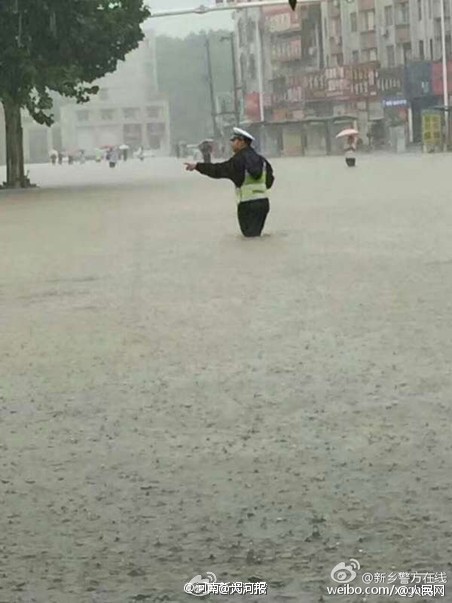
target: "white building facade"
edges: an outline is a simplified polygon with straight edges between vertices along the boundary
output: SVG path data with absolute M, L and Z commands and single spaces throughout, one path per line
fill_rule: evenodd
M 125 61 L 120 64 L 115 72 L 104 77 L 95 84 L 99 86 L 99 93 L 88 103 L 83 105 L 72 103 L 61 107 L 61 129 L 62 143 L 65 150 L 84 150 L 89 155 L 97 148 L 126 144 L 132 149 L 144 148 L 152 150 L 156 155 L 168 155 L 170 151 L 170 128 L 169 105 L 167 101 L 159 96 L 158 90 L 155 45 L 155 37 L 149 33 L 139 47 L 128 55 Z
M 155 42 L 154 34 L 148 33 L 137 49 L 127 55 L 126 59 L 118 65 L 118 69 L 95 83 L 100 88 L 99 93 L 87 104 L 78 104 L 71 99 L 55 98 L 55 124 L 50 128 L 37 124 L 24 109 L 23 114 L 24 156 L 26 163 L 47 162 L 52 149 L 69 153 L 75 153 L 83 149 L 88 156 L 94 153 L 96 148 L 126 144 L 133 150 L 141 147 L 151 150 L 154 155 L 170 155 L 170 126 L 169 103 L 158 93 Z M 3 110 L 0 103 L 0 163 L 4 164 L 6 156 Z

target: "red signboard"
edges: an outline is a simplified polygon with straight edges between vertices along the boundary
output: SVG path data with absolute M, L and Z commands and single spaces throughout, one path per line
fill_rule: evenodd
M 366 98 L 378 95 L 378 72 L 377 65 L 373 63 L 328 68 L 323 70 L 308 74 L 303 77 L 303 86 L 306 100 L 339 99 L 344 100 L 360 98 Z
M 350 66 L 348 67 L 349 73 L 349 77 L 351 81 L 351 86 L 352 96 L 360 98 L 365 97 L 377 96 L 378 92 L 378 67 L 376 63 L 368 63 L 366 64 L 362 64 Z
M 432 87 L 433 95 L 440 96 L 442 97 L 443 93 L 443 78 L 442 63 L 441 62 L 437 63 L 432 63 Z M 451 93 L 452 91 L 452 62 L 450 61 L 447 66 L 448 84 L 448 92 Z
M 329 98 L 340 98 L 349 96 L 351 89 L 351 83 L 348 72 L 347 72 L 345 67 L 341 67 L 336 67 L 325 69 L 326 95 Z
M 260 101 L 260 96 L 258 92 L 254 92 L 246 95 L 245 98 L 245 113 L 248 120 L 252 122 L 261 122 Z
M 302 47 L 300 39 L 290 40 L 279 40 L 272 45 L 271 50 L 272 54 L 272 58 L 279 61 L 287 61 L 300 59 L 302 55 Z
M 276 33 L 294 30 L 300 30 L 301 25 L 298 11 L 292 11 L 287 5 L 282 7 L 263 7 L 263 12 L 266 24 L 266 29 L 271 33 Z
M 304 76 L 302 84 L 305 94 L 306 100 L 313 100 L 325 98 L 326 90 L 326 82 L 325 73 L 321 71 L 317 71 Z
M 385 95 L 385 96 L 392 95 L 396 96 L 404 92 L 404 76 L 402 67 L 395 67 L 393 68 L 380 68 L 378 71 L 378 79 L 377 84 L 379 93 Z

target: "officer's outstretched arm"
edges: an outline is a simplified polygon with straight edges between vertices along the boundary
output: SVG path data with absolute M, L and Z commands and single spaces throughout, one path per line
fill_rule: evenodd
M 195 168 L 198 172 L 207 176 L 211 178 L 218 179 L 229 179 L 234 181 L 237 176 L 236 172 L 236 168 L 234 164 L 233 157 L 227 161 L 218 163 L 197 163 Z

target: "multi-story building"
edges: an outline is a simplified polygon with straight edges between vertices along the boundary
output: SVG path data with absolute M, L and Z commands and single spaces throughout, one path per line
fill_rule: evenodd
M 394 67 L 398 65 L 405 65 L 413 61 L 433 61 L 440 60 L 442 55 L 441 38 L 440 0 L 321 0 L 326 60 L 328 66 L 333 66 L 356 63 L 364 63 L 378 60 L 382 67 Z M 451 49 L 451 28 L 450 17 L 452 6 L 452 0 L 443 0 L 446 18 L 446 43 L 449 56 Z
M 245 121 L 258 126 L 257 131 L 265 131 L 268 150 L 288 154 L 315 151 L 332 152 L 339 149 L 334 139 L 337 129 L 347 123 L 358 125 L 364 144 L 370 140 L 402 149 L 406 140 L 419 142 L 421 138 L 421 119 L 423 110 L 443 103 L 441 24 L 441 1 L 444 1 L 446 53 L 451 58 L 451 28 L 452 0 L 313 0 L 307 4 L 300 3 L 295 14 L 286 6 L 265 7 L 239 11 L 236 20 L 238 54 L 241 58 L 238 66 L 243 81 Z M 258 28 L 259 36 L 245 35 L 241 30 L 252 14 L 253 28 Z M 262 60 L 256 64 L 259 53 L 256 45 L 260 39 L 263 45 Z M 452 62 L 449 63 L 449 94 L 452 93 Z M 259 83 L 259 72 L 265 81 Z
M 157 71 L 155 57 L 155 37 L 149 33 L 135 51 L 131 52 L 114 73 L 107 76 L 96 82 L 100 89 L 98 94 L 87 104 L 79 105 L 71 103 L 61 107 L 61 118 L 62 143 L 65 149 L 84 149 L 88 154 L 101 147 L 125 144 L 136 149 L 142 146 L 151 150 L 158 154 L 170 154 L 169 106 L 166 100 L 159 96 L 157 85 Z
M 292 155 L 304 152 L 304 143 L 296 123 L 305 118 L 307 105 L 304 79 L 324 68 L 324 49 L 320 2 L 313 2 L 307 6 L 301 5 L 296 11 L 292 11 L 285 6 L 262 8 L 263 29 L 269 32 L 269 39 L 272 70 L 271 83 L 272 101 L 266 117 L 270 125 L 267 139 L 269 151 Z
M 262 121 L 266 102 L 266 96 L 271 68 L 268 39 L 268 33 L 262 29 L 260 8 L 250 9 L 237 11 L 234 15 L 235 21 L 235 38 L 237 63 L 242 103 L 241 111 L 244 123 L 251 124 Z
M 311 0 L 300 3 L 294 14 L 286 5 L 237 11 L 236 22 L 238 68 L 242 81 L 244 122 L 264 137 L 267 151 L 288 154 L 312 152 L 333 152 L 340 149 L 334 138 L 338 128 L 348 123 L 358 126 L 364 143 L 390 146 L 401 151 L 407 142 L 421 143 L 423 116 L 426 111 L 436 111 L 437 116 L 449 114 L 440 110 L 444 103 L 443 54 L 442 3 L 445 15 L 444 32 L 448 75 L 447 106 L 452 102 L 452 0 Z M 259 52 L 259 40 L 264 48 Z
M 26 162 L 46 162 L 52 149 L 60 150 L 73 153 L 82 149 L 89 155 L 98 147 L 126 144 L 135 149 L 141 146 L 158 154 L 165 155 L 170 154 L 170 122 L 168 102 L 159 95 L 157 83 L 157 72 L 154 34 L 148 33 L 137 49 L 130 53 L 114 73 L 108 75 L 94 83 L 100 87 L 99 93 L 88 103 L 81 105 L 72 100 L 56 97 L 54 101 L 55 123 L 51 128 L 37 124 L 30 116 L 27 111 L 23 111 L 24 155 Z M 2 133 L 0 135 L 0 162 L 5 163 L 5 152 Z M 0 129 L 4 131 L 3 116 L 0 105 Z
M 369 122 L 383 121 L 386 108 L 392 115 L 397 95 L 406 101 L 410 140 L 419 142 L 421 138 L 421 118 L 423 110 L 442 103 L 443 88 L 441 59 L 442 53 L 441 1 L 444 5 L 446 57 L 451 59 L 451 28 L 452 0 L 340 0 L 322 0 L 322 11 L 326 62 L 327 66 L 358 65 L 374 62 L 378 67 L 378 76 L 383 80 L 401 80 L 401 86 L 382 90 L 364 111 L 362 106 L 360 112 L 360 122 L 367 128 Z M 393 98 L 385 99 L 385 93 L 390 93 Z M 449 93 L 452 92 L 452 81 L 449 81 Z M 404 112 L 404 107 L 400 104 L 399 112 Z

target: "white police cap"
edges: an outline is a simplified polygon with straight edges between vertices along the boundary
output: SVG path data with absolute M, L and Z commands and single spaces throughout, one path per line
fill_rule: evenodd
M 242 138 L 250 141 L 254 143 L 255 139 L 251 134 L 244 130 L 238 127 L 234 127 L 233 130 L 233 134 L 232 139 L 235 138 Z

